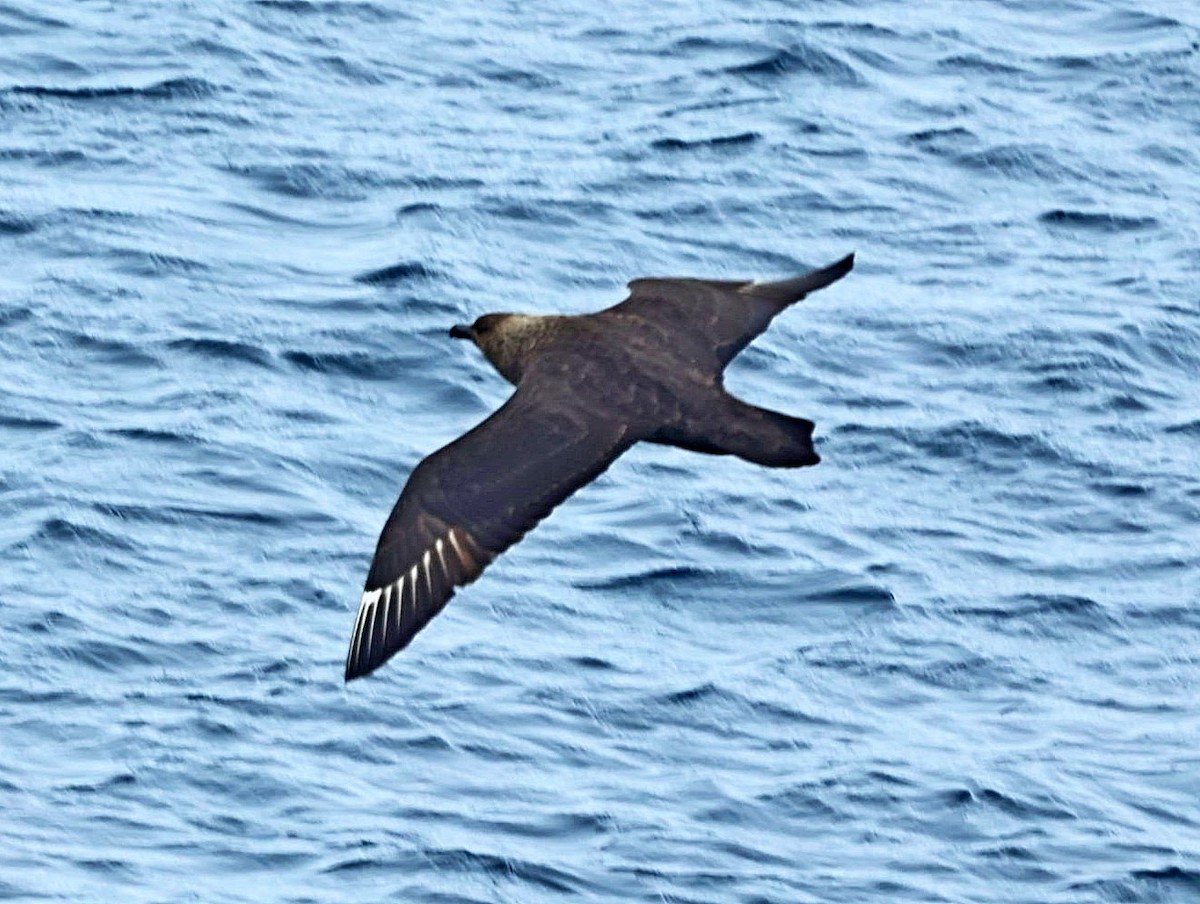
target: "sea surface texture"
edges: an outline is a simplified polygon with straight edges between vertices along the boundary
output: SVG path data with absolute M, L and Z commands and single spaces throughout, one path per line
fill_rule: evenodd
M 431 904 L 919 902 L 1200 902 L 1200 13 L 1194 3 L 1115 0 L 971 2 L 358 2 L 352 0 L 0 3 L 0 900 L 82 902 L 427 902 Z M 377 674 L 345 686 L 341 669 L 377 532 L 415 463 L 488 415 L 511 390 L 449 326 L 489 311 L 584 312 L 616 303 L 639 275 L 780 279 L 854 251 L 859 263 L 847 278 L 783 314 L 728 372 L 732 392 L 816 421 L 820 466 L 788 472 L 661 447 L 637 447 L 535 529 Z

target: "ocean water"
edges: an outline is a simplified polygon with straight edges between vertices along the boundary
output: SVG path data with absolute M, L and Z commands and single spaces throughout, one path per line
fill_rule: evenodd
M 0 900 L 136 902 L 1197 902 L 1200 898 L 1200 17 L 1189 3 L 1118 0 L 969 2 L 449 3 L 338 0 L 0 4 Z M 496 563 L 382 671 L 346 687 L 340 672 L 377 531 L 414 464 L 497 407 L 508 387 L 448 326 L 491 310 L 582 312 L 615 303 L 638 275 L 778 279 L 853 251 L 859 264 L 849 277 L 786 313 L 730 370 L 729 386 L 745 399 L 816 420 L 821 466 L 785 472 L 658 447 L 636 448 Z

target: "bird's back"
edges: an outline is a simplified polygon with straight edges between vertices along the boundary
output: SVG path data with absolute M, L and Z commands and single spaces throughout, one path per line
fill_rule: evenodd
M 691 335 L 672 335 L 652 322 L 614 314 L 610 311 L 561 318 L 555 338 L 538 351 L 526 377 L 553 383 L 561 405 L 584 406 L 592 413 L 619 421 L 635 436 L 649 436 L 670 413 L 678 409 L 680 397 L 709 392 L 718 385 L 718 378 L 709 365 L 702 337 Z

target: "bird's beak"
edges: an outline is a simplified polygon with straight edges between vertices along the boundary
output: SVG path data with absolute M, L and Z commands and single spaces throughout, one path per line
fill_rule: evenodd
M 449 336 L 456 339 L 472 339 L 472 334 L 470 326 L 459 324 L 452 327 L 449 332 Z

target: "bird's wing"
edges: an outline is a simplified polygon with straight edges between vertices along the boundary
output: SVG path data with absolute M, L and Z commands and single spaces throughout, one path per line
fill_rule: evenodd
M 721 368 L 767 327 L 773 317 L 789 305 L 839 279 L 852 269 L 854 258 L 852 254 L 827 267 L 812 271 L 796 278 L 775 282 L 719 281 L 678 278 L 641 278 L 628 283 L 631 290 L 629 298 L 609 310 L 614 313 L 633 315 L 671 331 L 686 329 L 699 333 L 715 355 L 715 363 Z
M 381 533 L 360 603 L 345 668 L 346 681 L 369 673 L 405 646 L 445 605 L 457 587 L 472 582 L 494 558 L 512 545 L 572 493 L 599 475 L 630 445 L 624 425 L 594 414 L 559 382 L 531 380 L 527 379 L 501 408 L 468 433 L 421 461 L 411 474 Z

